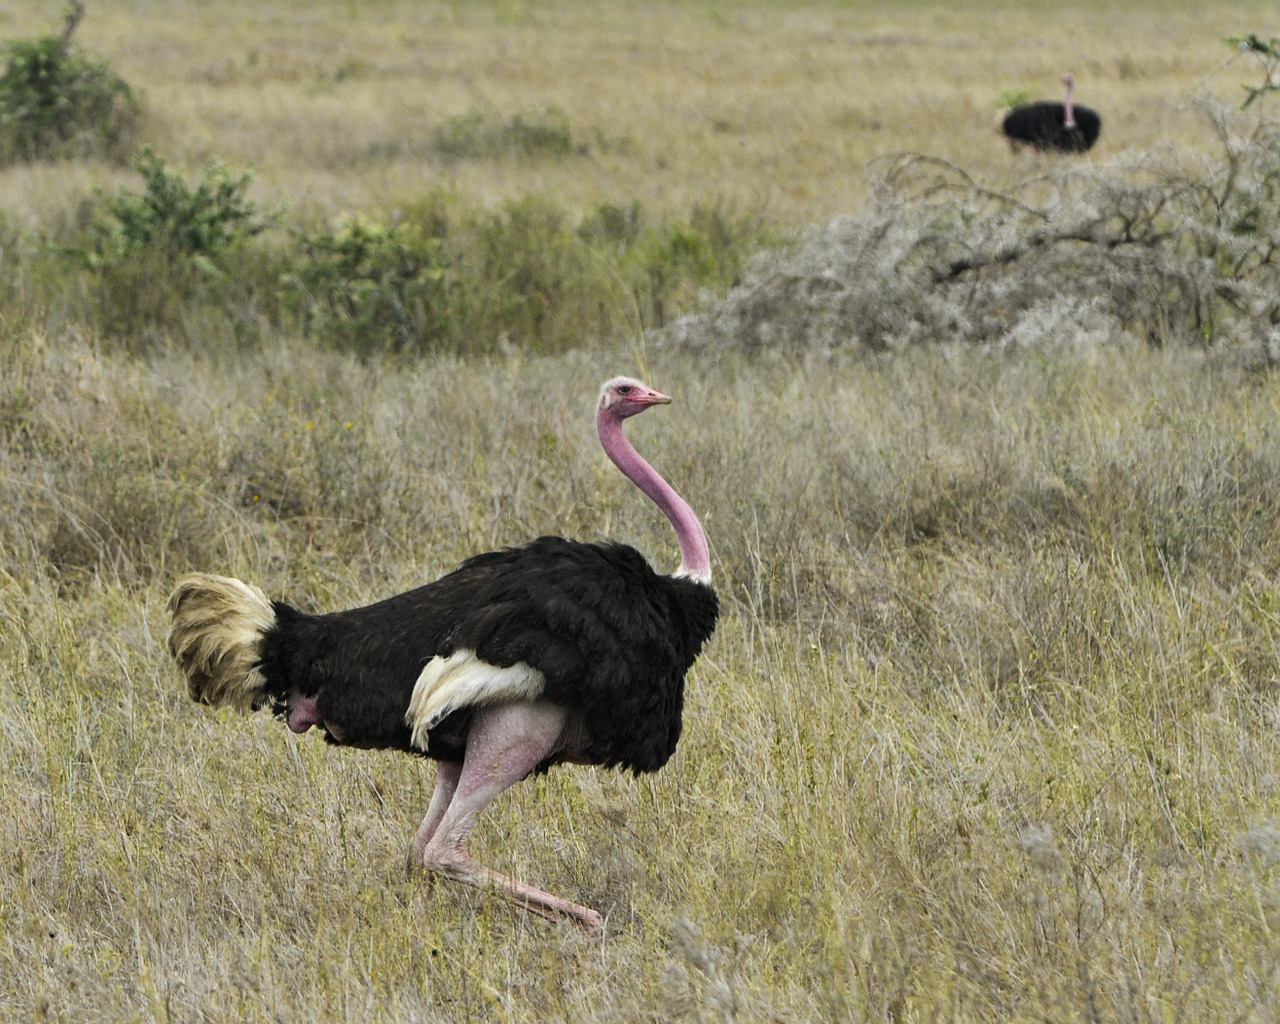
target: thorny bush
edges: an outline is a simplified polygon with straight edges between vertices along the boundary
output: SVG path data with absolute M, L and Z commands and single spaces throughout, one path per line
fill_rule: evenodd
M 1267 365 L 1280 358 L 1280 132 L 1264 120 L 1244 137 L 1233 131 L 1231 112 L 1205 109 L 1206 117 L 1220 141 L 1223 157 L 1196 169 L 1151 156 L 1099 166 L 1066 160 L 1002 190 L 989 187 L 948 162 L 914 154 L 892 157 L 881 166 L 868 210 L 814 230 L 792 252 L 765 254 L 755 261 L 720 305 L 677 321 L 668 336 L 695 347 L 725 346 L 791 351 L 884 350 L 925 343 L 962 341 L 1004 348 L 1043 342 L 1075 344 L 1127 338 L 1151 345 L 1240 343 Z

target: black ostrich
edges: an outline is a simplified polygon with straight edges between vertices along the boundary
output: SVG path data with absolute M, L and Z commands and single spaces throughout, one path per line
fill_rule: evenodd
M 1080 153 L 1088 150 L 1094 145 L 1101 131 L 1101 117 L 1094 109 L 1073 104 L 1075 78 L 1069 72 L 1060 78 L 1066 89 L 1064 102 L 1040 101 L 1016 107 L 1003 117 L 1002 130 L 1012 146 L 1029 145 L 1037 152 L 1048 150 L 1066 153 Z
M 683 560 L 674 575 L 657 574 L 634 548 L 619 543 L 583 543 L 552 537 L 470 558 L 441 579 L 369 606 L 326 614 L 308 614 L 266 597 L 259 588 L 230 578 L 194 573 L 180 580 L 167 606 L 173 620 L 167 643 L 196 702 L 252 710 L 268 705 L 298 734 L 319 725 L 329 743 L 352 747 L 394 749 L 429 757 L 439 762 L 435 790 L 412 845 L 413 860 L 426 871 L 492 890 L 546 919 L 574 921 L 593 935 L 603 927 L 601 914 L 486 868 L 466 853 L 465 842 L 480 812 L 510 785 L 559 763 L 594 764 L 650 773 L 668 762 L 681 733 L 684 677 L 714 629 L 718 613 L 706 536 L 692 508 L 633 448 L 622 432 L 622 420 L 671 399 L 635 380 L 619 377 L 604 383 L 597 410 L 597 431 L 604 450 L 617 467 L 659 506 L 674 528 Z

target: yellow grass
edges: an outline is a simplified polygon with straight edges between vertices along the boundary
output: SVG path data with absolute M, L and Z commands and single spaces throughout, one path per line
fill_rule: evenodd
M 1020 91 L 1058 99 L 1058 74 L 1071 69 L 1079 80 L 1078 101 L 1102 110 L 1105 124 L 1097 158 L 1159 149 L 1203 151 L 1205 128 L 1192 100 L 1210 95 L 1235 105 L 1257 72 L 1222 43 L 1225 36 L 1268 31 L 1274 5 L 1254 0 L 1223 6 L 1182 2 L 1043 4 L 634 4 L 621 2 L 544 4 L 383 2 L 370 5 L 233 0 L 225 4 L 92 4 L 76 40 L 109 60 L 144 95 L 152 120 L 148 137 L 165 159 L 196 168 L 214 158 L 256 170 L 263 198 L 327 212 L 375 208 L 444 184 L 481 203 L 545 192 L 575 210 L 637 199 L 658 210 L 684 212 L 694 202 L 718 195 L 799 226 L 853 211 L 865 194 L 867 163 L 882 155 L 913 150 L 955 161 L 979 176 L 1000 179 L 1027 159 L 1011 155 L 992 132 L 1002 93 Z M 586 160 L 450 164 L 431 154 L 429 135 L 450 118 L 480 108 L 509 115 L 553 106 L 565 111 L 575 129 L 612 140 Z M 57 209 L 67 194 L 41 171 L 6 171 L 0 193 L 12 212 Z M 4 34 L 40 34 L 58 27 L 55 8 L 27 1 L 9 5 L 0 22 Z
M 552 357 L 369 365 L 276 337 L 249 354 L 166 351 L 146 361 L 110 354 L 72 325 L 47 338 L 0 313 L 0 626 L 0 1019 L 19 1021 L 474 1021 L 549 1022 L 1275 1021 L 1280 1000 L 1280 601 L 1280 382 L 1217 353 L 1099 347 L 1000 354 L 936 347 L 840 361 L 596 346 Z M 257 171 L 256 199 L 325 214 L 392 205 L 441 184 L 480 204 L 544 191 L 576 209 L 637 199 L 666 212 L 722 197 L 796 228 L 858 209 L 876 156 L 917 149 L 996 181 L 1022 167 L 991 128 L 1002 90 L 1051 94 L 1068 67 L 1106 121 L 1097 159 L 1164 146 L 1194 158 L 1209 152 L 1192 99 L 1204 93 L 1234 105 L 1257 73 L 1221 43 L 1226 34 L 1273 31 L 1274 5 L 966 5 L 238 2 L 92 5 L 78 37 L 144 92 L 147 138 L 166 159 L 195 168 L 214 158 Z M 190 568 L 239 575 L 311 609 L 353 606 L 432 578 L 470 553 L 548 532 L 633 542 L 661 568 L 676 562 L 669 527 L 598 453 L 588 407 L 603 377 L 641 372 L 679 403 L 633 422 L 630 435 L 702 513 L 725 618 L 690 680 L 685 738 L 669 768 L 648 778 L 566 767 L 520 785 L 483 817 L 472 849 L 489 863 L 605 913 L 606 937 L 596 942 L 458 886 L 429 887 L 405 870 L 406 847 L 431 791 L 431 767 L 399 755 L 336 750 L 264 716 L 240 717 L 191 705 L 164 649 L 164 598 Z M 478 106 L 512 114 L 552 105 L 609 143 L 570 160 L 443 161 L 427 144 L 433 129 Z M 0 169 L 0 204 L 20 228 L 68 219 L 87 189 L 132 179 L 105 164 Z M 26 0 L 0 9 L 0 34 L 56 30 L 56 10 Z

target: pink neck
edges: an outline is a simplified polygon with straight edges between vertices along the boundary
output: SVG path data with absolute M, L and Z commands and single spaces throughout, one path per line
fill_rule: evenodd
M 1073 103 L 1073 84 L 1069 83 L 1066 87 L 1066 94 L 1064 102 L 1064 126 L 1068 128 L 1075 127 Z
M 702 583 L 709 583 L 711 579 L 709 545 L 699 520 L 689 505 L 647 462 L 631 445 L 622 430 L 621 421 L 606 408 L 601 408 L 597 420 L 598 435 L 605 452 L 622 473 L 655 503 L 669 520 L 676 534 L 682 557 L 676 576 L 686 576 Z

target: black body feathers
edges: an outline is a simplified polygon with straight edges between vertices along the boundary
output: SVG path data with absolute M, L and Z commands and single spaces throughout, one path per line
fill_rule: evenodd
M 475 556 L 434 582 L 365 607 L 313 616 L 276 602 L 276 622 L 263 638 L 259 666 L 268 696 L 281 712 L 291 694 L 314 698 L 330 739 L 346 745 L 414 751 L 405 717 L 416 682 L 429 660 L 467 649 L 497 669 L 524 662 L 546 677 L 542 697 L 571 711 L 577 731 L 577 743 L 556 758 L 650 772 L 662 766 L 674 752 L 681 730 L 684 675 L 715 628 L 719 602 L 710 586 L 677 576 L 658 575 L 635 549 L 621 544 L 590 544 L 545 536 L 525 545 Z M 459 760 L 465 747 L 469 710 L 464 707 L 432 728 L 425 753 L 440 760 Z
M 1016 107 L 1003 118 L 1002 130 L 1012 143 L 1029 145 L 1037 149 L 1071 153 L 1084 152 L 1091 148 L 1098 139 L 1101 129 L 1101 116 L 1092 108 L 1074 105 L 1074 127 L 1067 127 L 1064 103 L 1051 101 L 1040 101 Z

